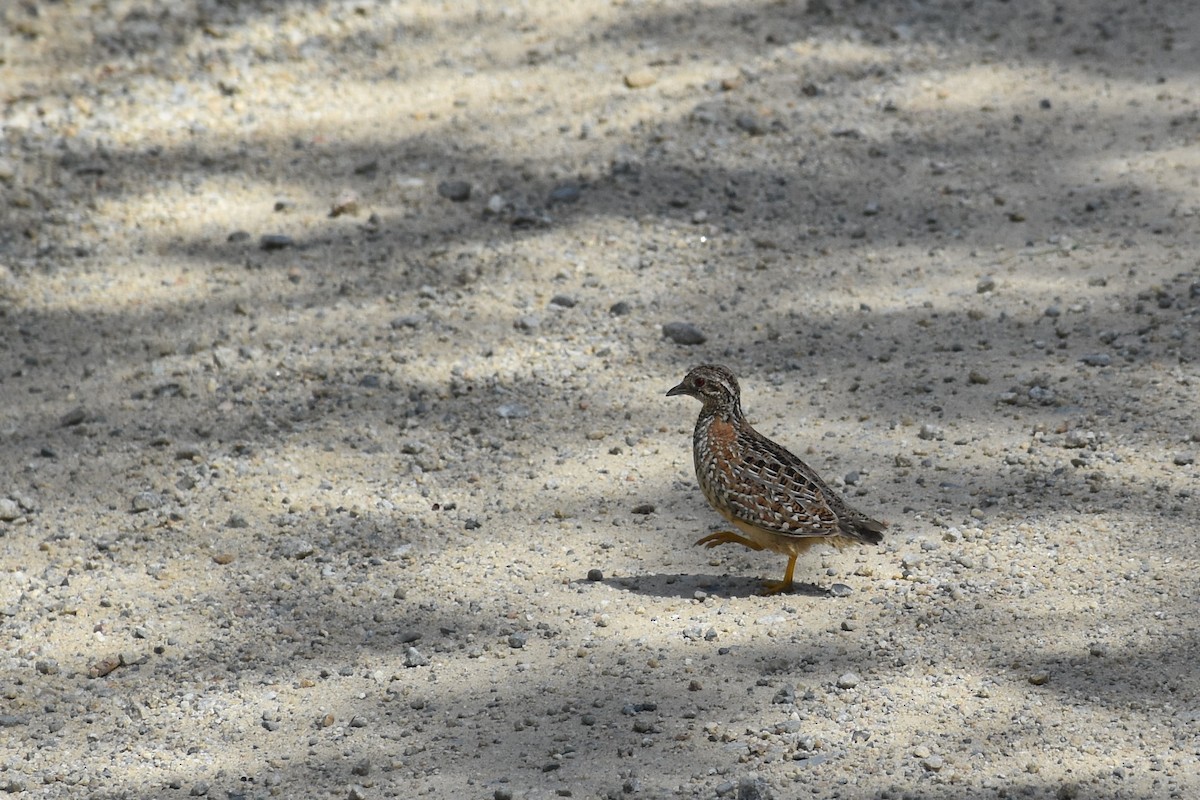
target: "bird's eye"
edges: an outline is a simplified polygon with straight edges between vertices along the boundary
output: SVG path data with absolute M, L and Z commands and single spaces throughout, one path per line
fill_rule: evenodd
M 701 377 L 697 377 L 694 381 L 694 385 L 698 388 L 702 388 L 706 385 L 706 380 Z

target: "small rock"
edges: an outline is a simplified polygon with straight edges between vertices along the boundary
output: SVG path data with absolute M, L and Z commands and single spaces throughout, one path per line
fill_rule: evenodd
M 245 517 L 240 513 L 234 512 L 230 516 L 225 523 L 225 526 L 229 528 L 240 529 L 249 528 L 249 523 Z
M 10 522 L 20 517 L 21 513 L 18 503 L 10 498 L 0 498 L 0 521 Z
M 917 437 L 924 440 L 943 440 L 945 437 L 944 430 L 937 426 L 927 423 L 922 425 Z
M 996 287 L 996 280 L 991 276 L 985 276 L 978 281 L 976 287 L 976 292 L 981 294 L 994 291 Z
M 557 306 L 563 308 L 572 308 L 577 305 L 577 301 L 572 297 L 562 294 L 557 294 L 549 301 L 550 305 Z
M 604 574 L 602 570 L 598 568 L 593 568 L 588 570 L 587 576 L 587 580 L 591 582 L 599 582 L 604 580 Z
M 979 385 L 984 385 L 990 382 L 990 378 L 986 374 L 974 369 L 969 372 L 968 379 L 969 383 Z
M 1081 357 L 1080 361 L 1087 366 L 1104 367 L 1111 365 L 1112 361 L 1112 357 L 1106 353 L 1099 353 L 1095 354 L 1088 354 Z
M 1173 461 L 1174 465 L 1179 466 L 1188 466 L 1195 463 L 1195 454 L 1190 452 L 1183 452 L 1174 454 Z
M 582 190 L 580 186 L 575 184 L 564 184 L 553 189 L 549 194 L 548 201 L 550 204 L 561 203 L 575 203 L 580 199 Z
M 507 202 L 501 194 L 494 194 L 489 197 L 485 207 L 485 213 L 496 216 L 502 214 L 508 206 Z
M 78 407 L 68 412 L 61 417 L 59 421 L 60 427 L 72 427 L 80 424 L 86 420 L 86 410 L 82 407 Z
M 848 632 L 853 632 L 858 628 L 858 624 L 856 621 L 847 619 L 842 621 L 840 625 L 841 630 Z
M 537 330 L 541 324 L 540 318 L 535 315 L 523 315 L 514 321 L 514 328 L 527 333 L 531 333 Z
M 227 237 L 227 242 L 232 243 L 239 243 L 249 241 L 252 235 L 248 231 L 242 230 L 237 230 L 230 233 Z
M 351 190 L 347 190 L 338 195 L 332 205 L 330 213 L 330 217 L 336 218 L 342 215 L 354 215 L 358 213 L 360 205 L 360 200 L 357 194 Z
M 662 325 L 663 336 L 680 345 L 697 345 L 702 344 L 708 339 L 695 325 L 685 322 L 673 322 Z
M 529 636 L 524 632 L 515 632 L 509 636 L 507 641 L 510 647 L 514 649 L 520 649 L 525 647 Z
M 469 182 L 460 180 L 440 182 L 437 187 L 437 191 L 440 196 L 453 202 L 464 202 L 470 199 L 472 190 L 472 186 Z
M 631 307 L 629 303 L 625 301 L 617 301 L 610 306 L 609 313 L 613 316 L 623 316 L 628 315 L 631 311 Z
M 283 234 L 265 234 L 260 239 L 259 244 L 261 249 L 265 251 L 275 251 L 291 247 L 295 245 L 295 240 L 290 236 Z
M 648 87 L 657 82 L 657 76 L 652 70 L 646 69 L 637 69 L 625 74 L 623 79 L 626 87 L 632 89 L 639 89 Z
M 1040 671 L 1030 674 L 1028 677 L 1028 682 L 1033 685 L 1038 686 L 1046 684 L 1050 679 L 1049 673 L 1045 671 Z
M 164 502 L 163 498 L 160 494 L 150 491 L 145 491 L 135 494 L 131 500 L 131 507 L 132 511 L 140 513 L 161 507 Z
M 845 474 L 843 479 L 846 484 L 852 486 L 858 484 L 861 479 L 861 472 L 854 470 Z
M 416 648 L 409 646 L 405 652 L 405 666 L 409 668 L 423 667 L 430 665 L 430 660 L 425 656 Z
M 405 328 L 415 329 L 421 326 L 425 322 L 425 318 L 421 314 L 410 314 L 402 315 L 393 319 L 390 323 L 390 327 L 394 329 Z
M 876 201 L 872 200 L 867 202 L 864 207 L 862 212 L 864 216 L 874 216 L 880 214 L 880 204 Z
M 942 757 L 938 755 L 931 755 L 921 761 L 922 767 L 928 771 L 937 772 L 941 770 L 944 765 L 944 761 Z
M 737 127 L 752 136 L 760 136 L 766 133 L 767 129 L 762 120 L 758 115 L 750 113 L 742 113 L 737 116 L 735 120 Z
M 737 789 L 737 800 L 772 800 L 773 796 L 769 788 L 762 779 L 756 778 L 744 777 L 739 781 Z
M 642 515 L 647 515 L 653 513 L 656 509 L 655 505 L 651 503 L 642 503 L 635 506 L 631 509 L 632 513 Z
M 521 419 L 529 416 L 530 412 L 528 408 L 520 403 L 506 403 L 497 407 L 497 415 L 504 419 Z
M 846 672 L 837 679 L 837 687 L 841 689 L 850 689 L 854 688 L 859 684 L 860 680 L 859 676 L 852 672 Z
M 851 595 L 854 591 L 852 587 L 843 583 L 833 583 L 829 589 L 829 594 L 834 597 L 846 597 Z

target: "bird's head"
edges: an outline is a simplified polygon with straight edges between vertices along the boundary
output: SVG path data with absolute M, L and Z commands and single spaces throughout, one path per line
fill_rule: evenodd
M 729 369 L 721 365 L 701 365 L 691 369 L 682 381 L 667 392 L 667 396 L 688 395 L 697 398 L 708 408 L 735 411 L 740 409 L 740 388 L 736 378 Z

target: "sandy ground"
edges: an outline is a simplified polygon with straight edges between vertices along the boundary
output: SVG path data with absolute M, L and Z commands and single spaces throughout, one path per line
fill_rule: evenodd
M 1200 448 L 1200 4 L 1175 2 L 541 1 L 514 2 L 62 0 L 0 5 L 0 787 L 16 797 L 87 798 L 859 798 L 1186 798 L 1200 795 L 1197 452 Z M 719 360 L 739 373 L 750 420 L 809 461 L 864 511 L 892 522 L 882 547 L 810 554 L 792 595 L 759 597 L 761 582 L 782 576 L 781 556 L 690 545 L 721 522 L 696 489 L 689 455 L 695 401 L 662 396 L 693 363 Z M 691 323 L 705 341 L 680 345 L 663 325 Z

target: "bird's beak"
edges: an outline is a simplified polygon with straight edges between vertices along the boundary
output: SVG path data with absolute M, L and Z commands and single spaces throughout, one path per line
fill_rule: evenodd
M 674 396 L 689 393 L 684 383 L 681 383 L 671 388 L 666 394 L 666 396 Z

